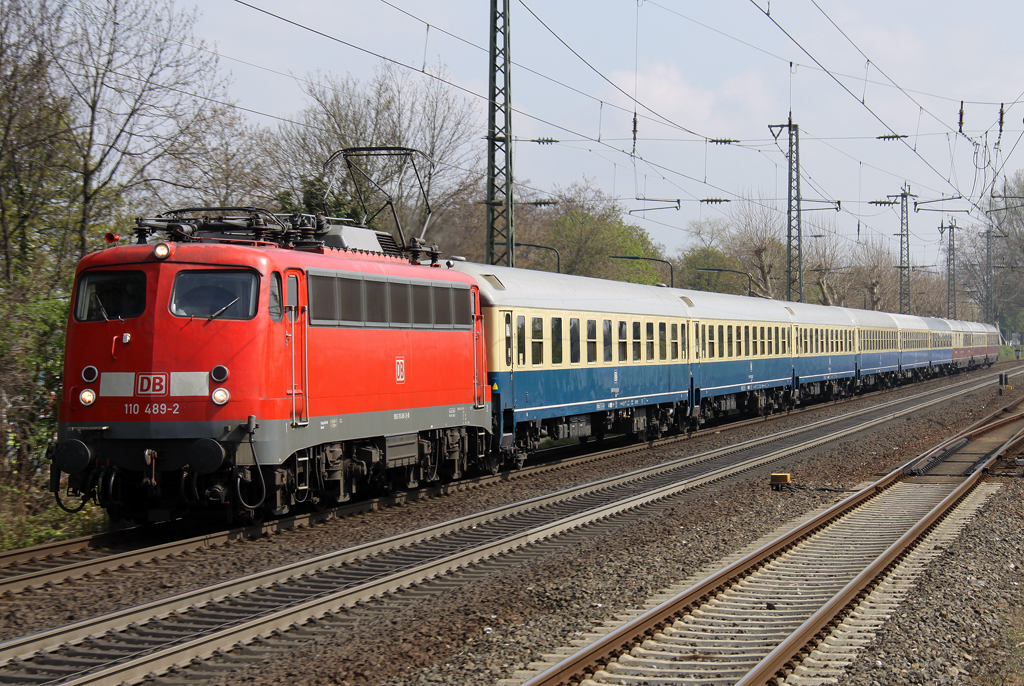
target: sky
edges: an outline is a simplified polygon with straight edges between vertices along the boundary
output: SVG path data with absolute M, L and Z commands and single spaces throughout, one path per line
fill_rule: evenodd
M 1024 21 L 1024 2 L 993 0 L 970 4 L 943 0 L 887 2 L 875 0 L 586 0 L 508 0 L 512 67 L 513 170 L 516 183 L 542 195 L 585 178 L 617 201 L 671 255 L 693 243 L 687 225 L 696 220 L 726 216 L 729 205 L 701 200 L 753 198 L 776 207 L 785 221 L 788 132 L 775 139 L 769 127 L 791 121 L 799 127 L 801 176 L 806 242 L 816 221 L 851 249 L 867 238 L 884 241 L 899 255 L 900 207 L 872 205 L 910 187 L 911 261 L 917 265 L 944 265 L 939 225 L 954 220 L 959 227 L 984 227 L 986 198 L 1024 163 L 1024 44 L 1018 37 Z M 481 151 L 484 145 L 488 80 L 489 4 L 486 0 L 289 0 L 204 0 L 196 33 L 217 47 L 223 69 L 231 73 L 230 97 L 256 122 L 275 127 L 303 107 L 302 80 L 318 72 L 369 80 L 384 59 L 415 72 L 441 64 L 456 88 L 479 109 Z M 530 142 L 540 137 L 557 140 L 548 146 Z M 716 145 L 714 138 L 739 142 Z

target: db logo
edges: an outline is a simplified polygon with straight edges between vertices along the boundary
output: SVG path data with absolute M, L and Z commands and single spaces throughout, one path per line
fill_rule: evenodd
M 136 395 L 161 396 L 167 395 L 168 389 L 168 373 L 141 373 L 136 375 L 136 387 L 135 391 Z
M 396 368 L 395 366 L 396 374 L 396 383 L 400 384 L 404 384 L 405 380 L 405 361 L 404 357 L 396 357 Z

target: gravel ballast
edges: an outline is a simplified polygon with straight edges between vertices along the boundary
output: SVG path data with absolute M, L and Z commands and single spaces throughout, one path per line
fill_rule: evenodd
M 230 668 L 211 683 L 238 684 L 493 684 L 620 612 L 640 605 L 648 596 L 704 568 L 803 513 L 823 507 L 847 495 L 842 491 L 887 472 L 1010 399 L 997 396 L 993 386 L 889 426 L 860 441 L 832 444 L 782 470 L 792 473 L 798 491 L 769 492 L 766 470 L 697 490 L 666 514 L 637 523 L 601 539 L 558 547 L 535 562 L 514 567 L 378 617 L 367 611 L 354 628 L 342 628 L 261 663 Z M 730 433 L 724 433 L 619 458 L 575 472 L 558 472 L 532 481 L 512 482 L 359 517 L 302 532 L 229 547 L 233 555 L 193 555 L 140 569 L 137 575 L 119 576 L 116 589 L 101 579 L 85 580 L 0 601 L 0 636 L 7 638 L 304 557 L 418 528 L 426 524 L 478 511 L 769 432 L 809 418 L 796 416 Z M 969 660 L 955 655 L 954 641 L 936 642 L 927 669 L 943 659 L 959 672 L 949 680 L 1010 674 L 1014 668 L 1009 622 L 1022 606 L 1019 592 L 1007 591 L 1004 599 L 988 592 L 1021 581 L 1020 528 L 1021 479 L 1005 478 L 1006 484 L 921 583 L 954 584 L 949 597 L 970 608 L 957 564 L 945 564 L 967 535 L 980 536 L 964 545 L 965 561 L 980 566 L 973 576 L 986 584 L 970 587 L 978 607 L 988 613 L 984 631 L 971 627 L 987 647 Z M 894 678 L 922 667 L 896 665 L 899 647 L 884 644 L 892 638 L 888 623 L 869 650 L 879 649 L 886 657 L 872 656 L 865 672 L 852 671 L 845 684 L 904 683 Z M 1016 559 L 986 561 L 993 537 L 1016 546 Z M 913 595 L 906 604 L 908 628 L 926 604 Z M 924 614 L 915 622 L 938 631 L 933 615 Z M 925 592 L 922 601 L 939 600 L 938 586 Z M 922 389 L 917 386 L 881 397 L 885 400 Z M 989 513 L 1002 502 L 1006 507 L 985 526 Z M 824 413 L 846 411 L 852 403 L 825 408 Z M 935 576 L 948 567 L 949 579 Z

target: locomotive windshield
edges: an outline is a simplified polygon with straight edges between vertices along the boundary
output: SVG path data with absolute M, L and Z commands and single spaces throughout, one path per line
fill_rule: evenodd
M 144 312 L 146 301 L 146 274 L 141 271 L 96 271 L 83 274 L 79 281 L 75 311 L 75 318 L 79 321 L 106 321 L 138 317 Z
M 185 317 L 201 317 L 231 319 L 250 319 L 255 316 L 259 289 L 257 275 L 249 271 L 237 270 L 226 271 L 214 270 L 202 270 L 200 271 L 182 271 L 176 275 L 171 296 L 170 310 L 173 315 Z

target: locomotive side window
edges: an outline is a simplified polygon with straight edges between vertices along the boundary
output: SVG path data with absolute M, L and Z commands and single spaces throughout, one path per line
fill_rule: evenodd
M 250 319 L 255 316 L 259 289 L 257 274 L 247 271 L 200 270 L 196 271 L 181 271 L 175 277 L 170 300 L 170 311 L 173 315 L 183 317 L 203 317 L 229 319 Z M 289 305 L 292 297 L 291 286 L 293 277 L 289 277 Z
M 612 320 L 603 320 L 603 341 L 604 361 L 609 363 L 613 361 L 613 351 L 612 328 Z
M 453 323 L 451 297 L 451 289 L 446 286 L 436 286 L 432 286 L 433 294 L 434 318 L 435 324 L 439 326 L 451 326 Z M 511 348 L 509 348 L 508 359 L 508 364 L 512 364 L 511 352 Z M 508 323 L 509 327 L 508 335 L 511 336 L 511 321 L 510 314 Z
M 474 310 L 469 288 L 453 288 L 454 320 L 455 326 L 471 327 L 473 323 Z
M 80 279 L 74 317 L 79 321 L 104 321 L 137 317 L 144 312 L 146 301 L 146 277 L 143 271 L 100 271 L 85 273 Z
M 431 287 L 426 284 L 412 284 L 410 288 L 412 292 L 412 310 L 413 324 L 429 326 L 433 325 L 433 320 L 431 302 Z
M 339 299 L 334 277 L 310 275 L 308 280 L 309 294 L 310 316 L 312 320 L 324 320 L 333 322 L 339 319 Z
M 273 272 L 271 276 L 269 292 L 268 309 L 268 313 L 272 321 L 278 322 L 282 320 L 283 316 L 282 289 L 281 277 L 278 272 Z
M 362 324 L 364 320 L 363 309 L 362 281 L 352 278 L 337 278 L 338 283 L 340 308 L 339 319 L 344 322 L 350 322 Z
M 399 283 L 389 283 L 390 311 L 390 322 L 393 324 L 407 324 L 411 323 L 410 307 L 411 301 L 409 284 Z
M 388 316 L 388 290 L 386 282 L 366 279 L 364 282 L 365 292 L 365 319 L 367 323 L 385 324 L 389 321 Z

